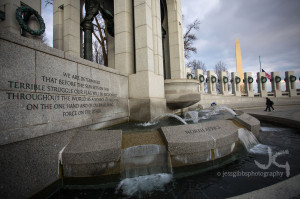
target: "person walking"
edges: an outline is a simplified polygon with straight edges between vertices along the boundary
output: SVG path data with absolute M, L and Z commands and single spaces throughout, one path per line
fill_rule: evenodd
M 269 99 L 270 101 L 269 108 L 270 110 L 268 111 L 271 111 L 270 107 L 271 108 L 272 108 L 274 112 L 273 104 L 274 106 L 274 102 Z
M 263 111 L 268 111 L 266 110 L 271 111 L 270 108 L 270 100 L 267 96 L 266 98 L 266 109 Z

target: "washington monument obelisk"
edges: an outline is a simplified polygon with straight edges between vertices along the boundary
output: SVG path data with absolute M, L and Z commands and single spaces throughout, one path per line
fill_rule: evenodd
M 239 76 L 241 79 L 242 81 L 243 79 L 243 72 L 242 61 L 241 52 L 239 39 L 237 37 L 235 46 L 236 50 L 236 71 L 238 72 Z
M 237 37 L 235 46 L 236 48 L 236 73 L 237 71 L 241 80 L 240 87 L 242 93 L 244 93 L 244 86 L 243 81 L 244 77 L 243 70 L 242 61 L 241 52 L 239 39 Z

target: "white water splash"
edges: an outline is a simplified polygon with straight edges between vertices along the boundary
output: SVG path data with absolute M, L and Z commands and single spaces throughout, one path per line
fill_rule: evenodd
M 236 112 L 235 112 L 230 108 L 226 106 L 217 106 L 216 109 L 221 110 L 225 110 L 232 114 L 232 115 L 236 116 L 237 115 Z
M 249 150 L 250 153 L 259 154 L 267 154 L 268 152 L 268 145 L 260 144 L 258 144 L 256 145 Z
M 142 198 L 146 195 L 150 195 L 154 191 L 164 191 L 165 189 L 165 185 L 169 183 L 170 183 L 173 178 L 173 174 L 159 173 L 161 174 L 156 174 L 144 176 L 141 176 L 133 178 L 127 178 L 121 181 L 116 189 L 116 193 L 119 193 L 121 190 L 124 196 L 125 195 L 129 197 L 135 196 L 141 198 Z
M 156 117 L 152 120 L 151 121 L 137 124 L 135 125 L 140 126 L 145 126 L 143 127 L 152 126 L 158 124 L 160 120 L 166 117 L 172 117 L 178 120 L 184 124 L 186 125 L 187 123 L 180 117 L 174 114 L 169 113 Z
M 248 150 L 246 151 L 250 151 L 251 148 L 260 143 L 258 141 L 251 131 L 248 130 L 244 128 L 240 128 L 239 130 L 238 128 L 238 136 L 240 140 L 243 143 L 244 147 Z
M 138 126 L 148 127 L 149 126 L 153 126 L 159 123 L 157 122 L 159 121 L 154 121 L 150 122 L 147 122 L 135 124 Z
M 174 114 L 166 114 L 166 116 L 175 118 L 176 119 L 183 123 L 185 126 L 187 124 L 182 118 Z
M 260 154 L 267 154 L 268 152 L 268 145 L 261 144 L 256 138 L 251 131 L 246 130 L 248 129 L 241 128 L 239 129 L 238 130 L 238 136 L 242 143 L 249 153 Z
M 167 151 L 166 146 L 160 145 L 150 144 L 152 145 L 141 145 L 135 146 L 128 148 L 122 150 L 121 162 L 122 176 L 125 178 L 132 178 L 140 176 L 144 176 L 153 174 L 162 173 L 168 173 L 170 170 L 168 166 L 168 162 L 169 158 Z
M 198 116 L 198 111 L 189 111 L 185 113 L 184 118 L 185 121 L 192 121 L 194 123 L 198 123 L 198 119 L 199 121 Z
M 260 127 L 260 130 L 266 132 L 276 132 L 281 131 L 288 130 L 288 128 L 284 128 L 274 127 Z

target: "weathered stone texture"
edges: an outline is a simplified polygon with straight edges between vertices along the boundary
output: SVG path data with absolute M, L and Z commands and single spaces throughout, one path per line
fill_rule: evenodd
M 114 167 L 119 160 L 121 156 L 122 130 L 110 130 L 104 131 L 79 131 L 65 149 L 62 154 L 62 160 L 64 171 L 65 176 L 70 177 L 89 176 L 93 175 L 93 176 L 102 174 L 106 169 Z
M 211 160 L 214 158 L 218 158 L 223 156 L 229 154 L 227 149 L 238 140 L 238 136 L 237 131 L 238 127 L 231 121 L 227 120 L 218 120 L 220 121 L 215 121 L 196 124 L 175 126 L 166 127 L 162 127 L 162 131 L 167 143 L 168 150 L 175 164 L 179 163 L 178 162 L 190 164 L 194 164 L 203 162 Z M 210 154 L 212 150 L 217 150 L 222 151 L 222 155 L 212 157 Z
M 260 121 L 255 118 L 252 116 L 246 113 L 243 113 L 243 114 L 236 117 L 234 119 L 241 124 L 246 127 L 257 137 L 259 136 L 260 126 Z

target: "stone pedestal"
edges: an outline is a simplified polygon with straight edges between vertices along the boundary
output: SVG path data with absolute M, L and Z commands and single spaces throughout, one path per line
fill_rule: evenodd
M 297 96 L 296 87 L 296 79 L 294 71 L 286 71 L 285 74 L 286 90 L 288 92 L 289 92 L 290 97 L 295 96 Z
M 208 93 L 211 94 L 215 95 L 217 94 L 216 89 L 216 84 L 217 78 L 214 71 L 210 70 L 208 71 L 207 72 L 207 77 Z
M 200 83 L 199 87 L 199 91 L 200 93 L 204 93 L 205 92 L 204 89 L 204 84 L 205 78 L 203 74 L 203 70 L 199 69 L 196 69 L 195 71 L 195 75 L 197 78 L 198 81 L 199 79 L 199 85 Z
M 186 71 L 186 78 L 189 79 L 193 79 L 193 77 L 191 72 L 191 68 L 188 68 L 187 66 Z
M 249 98 L 250 97 L 254 97 L 253 84 L 253 82 L 251 84 L 252 79 L 253 81 L 252 75 L 252 73 L 250 72 L 245 72 L 244 75 L 244 79 L 245 91 Z
M 267 97 L 267 91 L 266 87 L 267 79 L 265 76 L 265 72 L 257 72 L 257 79 L 258 93 L 260 93 L 260 97 Z
M 238 78 L 240 82 L 241 81 L 243 81 L 239 78 L 239 74 L 236 72 L 232 72 L 231 75 L 232 90 L 232 94 L 234 94 L 236 96 L 241 96 L 240 83 L 239 81 L 238 83 Z
M 221 91 L 220 89 L 220 93 L 224 95 L 228 95 L 229 91 L 228 93 L 228 84 L 229 80 L 227 76 L 227 73 L 223 71 L 220 71 L 219 78 L 220 76 L 219 82 Z
M 272 92 L 273 92 L 275 97 L 282 97 L 281 82 L 281 78 L 279 72 L 271 72 L 271 76 Z

